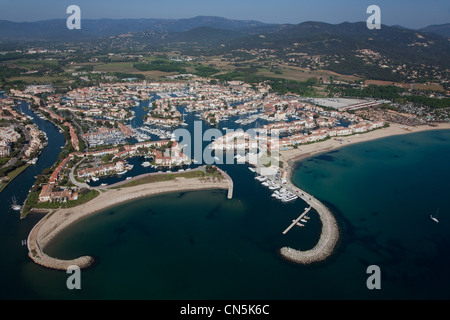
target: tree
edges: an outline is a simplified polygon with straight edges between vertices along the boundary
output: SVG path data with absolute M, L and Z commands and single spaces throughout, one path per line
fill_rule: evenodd
M 102 160 L 105 162 L 103 163 L 108 163 L 113 159 L 114 155 L 112 154 L 106 154 L 106 155 L 102 157 Z
M 218 168 L 216 166 L 210 165 L 206 165 L 205 171 L 207 172 L 205 173 L 213 173 L 217 172 Z

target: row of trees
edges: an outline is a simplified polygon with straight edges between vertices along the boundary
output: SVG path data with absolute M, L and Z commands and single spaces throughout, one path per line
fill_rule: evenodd
M 148 63 L 144 63 L 142 62 L 133 64 L 133 67 L 141 71 L 156 71 L 171 72 L 175 72 L 186 73 L 185 64 L 181 62 L 160 59 L 156 59 Z

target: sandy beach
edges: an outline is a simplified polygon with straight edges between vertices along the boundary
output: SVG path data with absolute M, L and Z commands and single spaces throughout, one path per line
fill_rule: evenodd
M 214 189 L 229 189 L 229 183 L 226 178 L 220 181 L 207 181 L 196 178 L 182 178 L 180 177 L 173 180 L 157 182 L 118 189 L 112 189 L 104 191 L 94 199 L 84 204 L 72 208 L 55 210 L 49 213 L 36 224 L 29 234 L 27 243 L 28 245 L 29 257 L 36 263 L 49 268 L 60 270 L 66 270 L 70 265 L 75 265 L 81 268 L 89 267 L 93 262 L 93 257 L 85 256 L 70 260 L 62 260 L 51 257 L 45 254 L 44 250 L 47 244 L 60 232 L 77 221 L 110 207 L 133 200 L 159 194 L 175 192 Z
M 369 132 L 343 137 L 333 137 L 325 141 L 300 146 L 296 149 L 280 151 L 280 161 L 283 161 L 286 166 L 293 162 L 318 154 L 323 153 L 347 146 L 352 144 L 365 142 L 391 136 L 407 134 L 432 130 L 443 130 L 447 129 L 450 130 L 450 123 L 442 123 L 434 127 L 428 125 L 415 127 L 402 125 L 391 123 L 390 127 L 378 129 Z
M 441 124 L 436 127 L 427 126 L 409 127 L 392 123 L 390 127 L 372 131 L 367 133 L 354 135 L 346 137 L 333 138 L 322 142 L 301 146 L 297 149 L 289 150 L 280 152 L 280 160 L 284 162 L 284 167 L 287 173 L 287 183 L 291 190 L 296 190 L 302 199 L 316 210 L 322 223 L 322 229 L 320 239 L 313 249 L 302 251 L 287 247 L 280 248 L 280 254 L 286 259 L 299 264 L 309 264 L 322 261 L 329 257 L 333 252 L 336 245 L 339 239 L 339 227 L 331 211 L 322 203 L 293 184 L 291 179 L 294 168 L 295 162 L 319 154 L 327 152 L 344 147 L 348 145 L 369 141 L 391 136 L 400 135 L 432 130 L 450 129 L 450 123 Z
M 45 246 L 60 232 L 74 223 L 88 216 L 105 209 L 122 203 L 157 194 L 185 191 L 212 189 L 229 189 L 229 198 L 231 198 L 233 185 L 231 178 L 227 175 L 222 181 L 207 181 L 197 178 L 177 178 L 173 180 L 157 182 L 118 189 L 102 190 L 100 195 L 94 199 L 77 207 L 66 209 L 53 210 L 37 223 L 28 236 L 28 249 L 30 258 L 36 263 L 52 269 L 65 270 L 72 265 L 76 265 L 82 268 L 89 267 L 93 262 L 93 257 L 85 256 L 70 260 L 61 260 L 49 256 L 44 253 Z M 386 137 L 430 130 L 450 129 L 450 122 L 433 127 L 429 126 L 409 127 L 393 124 L 388 128 L 379 129 L 367 133 L 354 135 L 346 137 L 337 137 L 317 143 L 301 146 L 297 149 L 289 150 L 280 152 L 280 158 L 288 174 L 287 179 L 289 188 L 293 189 L 300 197 L 317 211 L 322 222 L 322 234 L 317 244 L 313 249 L 306 251 L 300 251 L 290 248 L 283 248 L 279 251 L 286 258 L 295 262 L 306 264 L 324 260 L 331 255 L 339 237 L 338 225 L 330 210 L 311 195 L 292 184 L 291 177 L 295 162 L 308 157 L 333 150 L 353 144 L 369 141 Z

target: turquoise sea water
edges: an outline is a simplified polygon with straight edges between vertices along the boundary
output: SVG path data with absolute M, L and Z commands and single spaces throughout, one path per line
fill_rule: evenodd
M 224 167 L 235 180 L 235 195 L 233 200 L 227 200 L 224 191 L 205 191 L 163 195 L 125 204 L 91 217 L 73 226 L 57 238 L 47 250 L 56 257 L 71 258 L 86 254 L 94 255 L 98 262 L 93 268 L 82 272 L 82 290 L 73 293 L 65 288 L 66 274 L 41 268 L 31 263 L 24 263 L 21 276 L 40 298 L 166 299 L 449 299 L 449 275 L 450 217 L 449 186 L 450 170 L 447 159 L 450 155 L 450 131 L 434 131 L 390 138 L 348 147 L 300 162 L 292 180 L 327 203 L 337 216 L 341 229 L 342 237 L 335 254 L 326 262 L 312 266 L 299 266 L 282 260 L 277 254 L 277 249 L 285 245 L 306 249 L 314 245 L 320 231 L 320 221 L 315 213 L 306 229 L 295 228 L 285 237 L 281 233 L 305 206 L 301 201 L 286 205 L 271 199 L 269 191 L 258 184 L 246 167 L 239 165 Z M 381 268 L 381 290 L 367 290 L 367 266 L 376 264 Z M 428 217 L 439 209 L 440 224 L 436 224 Z
M 1 193 L 0 236 L 3 252 L 0 256 L 0 299 L 310 299 L 449 299 L 450 199 L 450 131 L 434 131 L 388 138 L 351 146 L 301 161 L 293 176 L 293 182 L 316 196 L 329 206 L 337 217 L 341 232 L 341 239 L 334 255 L 325 262 L 310 266 L 300 266 L 283 260 L 278 254 L 278 249 L 283 246 L 309 250 L 317 242 L 321 225 L 316 213 L 312 211 L 310 220 L 305 228 L 293 228 L 286 236 L 281 233 L 303 210 L 306 204 L 299 200 L 293 203 L 283 204 L 270 197 L 271 192 L 259 183 L 245 165 L 222 165 L 234 180 L 234 198 L 227 201 L 225 191 L 206 191 L 169 194 L 139 200 L 112 208 L 81 221 L 60 234 L 47 249 L 49 254 L 62 258 L 73 258 L 82 255 L 93 255 L 97 261 L 93 267 L 81 273 L 82 290 L 70 291 L 65 287 L 68 275 L 64 272 L 45 269 L 31 262 L 24 247 L 19 244 L 40 217 L 34 214 L 23 221 L 8 207 L 13 194 L 22 202 L 35 175 L 54 162 L 64 141 L 52 124 L 37 119 L 39 125 L 48 132 L 50 140 L 36 166 L 30 167 Z M 381 290 L 368 290 L 366 285 L 368 265 L 378 265 L 381 270 Z M 439 209 L 440 224 L 434 222 L 428 217 Z
M 446 299 L 450 298 L 450 277 L 448 273 L 450 262 L 448 254 L 450 247 L 450 131 L 433 131 L 403 136 L 393 137 L 356 145 L 303 161 L 298 166 L 293 178 L 295 182 L 333 206 L 338 215 L 343 232 L 343 245 L 337 261 L 342 263 L 341 268 L 360 265 L 376 264 L 381 268 L 383 283 L 381 295 L 390 298 L 426 298 Z M 430 218 L 430 214 L 436 215 L 437 211 L 440 224 L 433 222 Z

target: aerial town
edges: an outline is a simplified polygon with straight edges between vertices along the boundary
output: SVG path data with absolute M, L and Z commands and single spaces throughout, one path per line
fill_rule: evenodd
M 211 143 L 211 150 L 231 150 L 259 148 L 261 153 L 298 148 L 298 146 L 332 138 L 359 134 L 387 126 L 392 122 L 411 124 L 411 118 L 379 107 L 389 101 L 378 100 L 334 99 L 308 99 L 295 94 L 279 95 L 272 92 L 270 86 L 262 83 L 256 86 L 237 81 L 231 81 L 221 84 L 212 84 L 206 79 L 199 78 L 189 82 L 131 82 L 107 83 L 96 86 L 75 89 L 63 94 L 56 94 L 50 85 L 30 85 L 23 91 L 11 89 L 8 99 L 1 99 L 2 115 L 14 119 L 16 124 L 1 127 L 0 151 L 3 159 L 11 159 L 11 154 L 32 164 L 39 150 L 45 145 L 45 137 L 29 119 L 14 107 L 15 101 L 27 99 L 38 116 L 54 123 L 65 136 L 67 141 L 59 161 L 48 173 L 46 179 L 38 179 L 33 189 L 34 201 L 28 203 L 56 203 L 77 200 L 81 189 L 88 187 L 89 181 L 97 181 L 101 177 L 123 174 L 133 167 L 126 160 L 137 155 L 149 158 L 144 164 L 159 169 L 187 166 L 194 162 L 185 153 L 182 145 L 177 142 L 172 130 L 188 125 L 185 121 L 185 115 L 191 114 L 211 127 L 226 130 L 225 123 L 230 127 L 248 129 L 254 127 L 256 133 L 270 135 L 263 143 L 248 135 L 238 137 L 233 133 L 228 133 Z M 13 148 L 22 135 L 26 134 L 27 146 L 20 152 Z M 143 112 L 141 119 L 137 119 L 136 112 L 140 107 Z M 238 138 L 244 138 L 244 143 L 237 143 Z M 414 116 L 418 125 L 424 123 Z

